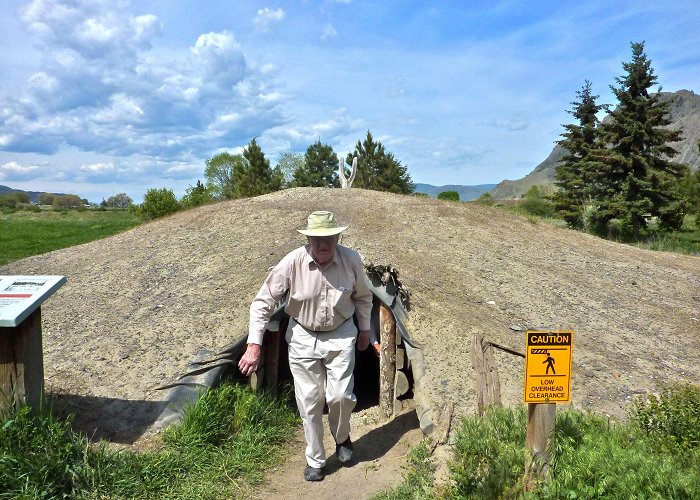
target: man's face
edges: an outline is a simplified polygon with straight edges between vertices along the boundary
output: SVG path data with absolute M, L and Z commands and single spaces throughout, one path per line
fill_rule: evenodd
M 336 245 L 338 241 L 338 235 L 332 235 L 334 236 L 321 237 L 309 236 L 308 241 L 311 247 L 311 252 L 314 259 L 317 264 L 323 266 L 330 262 L 333 258 L 336 250 Z

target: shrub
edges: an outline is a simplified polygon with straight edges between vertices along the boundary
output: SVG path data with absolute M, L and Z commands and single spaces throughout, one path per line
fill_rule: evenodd
M 148 219 L 155 219 L 176 212 L 180 207 L 175 195 L 171 189 L 164 188 L 158 189 L 148 189 L 144 197 L 144 201 L 140 207 L 140 211 L 141 215 Z
M 491 206 L 494 205 L 495 201 L 491 193 L 487 192 L 479 196 L 475 201 L 479 204 L 487 206 Z
M 700 387 L 689 385 L 673 385 L 664 389 L 658 397 L 654 395 L 635 401 L 631 411 L 632 417 L 639 427 L 649 435 L 656 437 L 666 447 L 679 450 L 696 449 L 700 448 Z
M 41 208 L 39 206 L 32 204 L 26 204 L 21 208 L 26 211 L 36 213 L 41 212 Z
M 554 217 L 555 213 L 555 208 L 552 202 L 543 198 L 531 197 L 526 197 L 520 202 L 519 207 L 528 214 L 548 218 Z
M 522 479 L 524 472 L 526 415 L 524 407 L 514 410 L 490 406 L 483 417 L 466 417 L 458 430 L 454 450 L 454 459 L 450 466 L 455 498 L 498 498 L 514 496 L 522 491 Z
M 445 192 L 441 192 L 437 195 L 437 199 L 449 201 L 459 201 L 460 197 L 459 198 L 459 193 L 455 191 L 443 191 Z

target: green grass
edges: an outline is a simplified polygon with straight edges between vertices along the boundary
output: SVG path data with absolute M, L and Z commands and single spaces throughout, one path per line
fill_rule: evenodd
M 31 256 L 84 243 L 115 234 L 140 224 L 142 220 L 133 212 L 126 210 L 69 210 L 63 211 L 43 210 L 39 212 L 27 211 L 7 211 L 0 214 L 0 265 Z
M 50 413 L 34 418 L 25 407 L 5 419 L 0 427 L 0 498 L 148 498 L 199 499 L 232 498 L 246 496 L 252 485 L 259 483 L 272 465 L 278 462 L 283 452 L 283 445 L 292 435 L 299 419 L 292 407 L 284 401 L 252 393 L 245 387 L 227 384 L 203 394 L 196 403 L 187 410 L 182 423 L 165 431 L 161 450 L 137 453 L 127 450 L 113 451 L 102 444 L 90 445 L 87 438 L 71 431 L 70 421 L 56 419 Z
M 631 406 L 627 422 L 613 422 L 588 413 L 570 411 L 557 413 L 550 477 L 538 483 L 534 491 L 525 491 L 524 479 L 526 457 L 525 438 L 527 417 L 525 408 L 490 408 L 484 417 L 467 417 L 462 420 L 456 433 L 448 484 L 434 487 L 431 480 L 430 457 L 417 452 L 422 459 L 412 463 L 401 485 L 377 497 L 385 499 L 402 498 L 536 498 L 540 499 L 581 498 L 643 499 L 652 498 L 700 498 L 700 387 L 689 385 L 668 387 L 660 396 L 640 399 Z
M 665 234 L 652 231 L 638 242 L 634 245 L 644 248 L 652 250 L 682 253 L 694 255 L 700 255 L 700 229 L 697 225 L 695 216 L 687 215 L 684 219 L 683 227 L 680 230 Z

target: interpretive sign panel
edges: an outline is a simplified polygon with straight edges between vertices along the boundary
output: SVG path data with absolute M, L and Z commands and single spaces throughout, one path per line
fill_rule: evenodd
M 546 403 L 569 402 L 570 398 L 570 386 L 572 362 L 573 336 L 574 331 L 537 331 L 531 330 L 526 332 L 527 340 L 524 389 L 524 399 L 526 403 Z
M 0 327 L 16 327 L 25 319 L 59 288 L 66 282 L 66 278 L 62 276 L 6 276 L 0 275 Z

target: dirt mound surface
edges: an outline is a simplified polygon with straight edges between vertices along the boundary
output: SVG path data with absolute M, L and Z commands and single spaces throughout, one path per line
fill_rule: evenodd
M 202 347 L 216 351 L 246 335 L 249 305 L 270 267 L 305 240 L 294 229 L 303 226 L 310 210 L 331 209 L 348 226 L 341 243 L 359 251 L 368 263 L 394 265 L 414 304 L 406 324 L 411 337 L 423 347 L 426 367 L 420 394 L 439 410 L 447 400 L 454 402 L 455 418 L 474 411 L 475 396 L 470 355 L 472 334 L 480 333 L 495 342 L 523 351 L 527 328 L 571 329 L 575 330 L 572 405 L 615 416 L 623 416 L 626 403 L 636 394 L 657 391 L 664 382 L 700 380 L 700 258 L 642 250 L 519 217 L 494 208 L 354 189 L 296 188 L 254 198 L 202 207 L 148 223 L 113 237 L 27 259 L 0 267 L 0 274 L 56 274 L 68 277 L 68 283 L 43 306 L 46 386 L 78 414 L 78 420 L 97 437 L 130 444 L 145 432 L 162 408 L 163 393 L 153 389 L 177 378 Z M 497 351 L 496 356 L 505 404 L 522 402 L 523 359 Z

